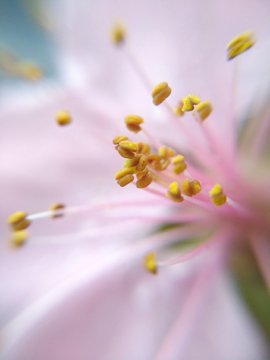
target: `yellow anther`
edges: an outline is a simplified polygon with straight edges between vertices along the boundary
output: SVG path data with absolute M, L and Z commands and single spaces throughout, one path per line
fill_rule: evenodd
M 57 213 L 53 215 L 52 216 L 53 219 L 56 218 L 62 217 L 64 215 L 63 212 L 59 212 L 58 210 L 63 210 L 65 207 L 65 205 L 60 203 L 55 203 L 51 205 L 50 208 L 51 211 L 57 211 Z
M 133 142 L 129 140 L 124 140 L 126 141 L 121 141 L 119 144 L 119 146 L 123 149 L 130 150 L 128 151 L 136 152 L 138 149 L 138 147 L 137 143 Z
M 144 257 L 144 266 L 146 270 L 153 274 L 157 274 L 157 266 L 156 262 L 155 253 L 150 253 Z
M 200 103 L 200 98 L 191 94 L 189 94 L 189 96 L 182 99 L 183 104 L 182 111 L 192 111 L 194 109 L 194 105 L 196 105 Z
M 132 159 L 135 155 L 132 151 L 125 149 L 118 145 L 116 148 L 116 149 L 121 156 L 128 159 Z
M 122 187 L 126 186 L 127 185 L 133 181 L 134 180 L 134 176 L 132 175 L 127 175 L 125 176 L 124 176 L 117 181 L 118 184 Z
M 229 43 L 227 47 L 228 53 L 228 60 L 230 60 L 237 56 L 251 47 L 255 44 L 255 42 L 254 35 L 252 31 L 247 31 L 237 36 Z
M 148 143 L 144 143 L 142 148 L 140 152 L 143 154 L 148 155 L 150 153 L 151 149 L 150 145 Z
M 159 155 L 165 158 L 174 156 L 175 155 L 175 151 L 170 148 L 166 147 L 167 146 L 163 146 L 159 148 L 158 151 Z
M 172 159 L 172 162 L 175 166 L 173 170 L 175 174 L 179 174 L 183 172 L 187 167 L 187 164 L 185 162 L 185 157 L 182 155 L 177 155 L 176 157 Z
M 194 106 L 190 99 L 188 97 L 184 97 L 186 98 L 183 98 L 183 106 L 182 110 L 185 111 L 192 111 L 194 108 Z
M 112 41 L 117 45 L 119 45 L 123 43 L 126 38 L 126 28 L 124 24 L 120 22 L 119 22 L 112 27 L 111 34 Z
M 194 105 L 198 105 L 200 103 L 201 99 L 198 97 L 191 94 L 189 94 L 188 97 L 192 103 Z
M 221 186 L 218 184 L 216 184 L 209 193 L 212 196 L 211 201 L 214 202 L 217 207 L 219 207 L 226 203 L 227 199 L 227 197 L 224 193 L 223 195 L 223 190 Z
M 123 169 L 119 171 L 115 174 L 115 180 L 118 180 L 122 178 L 127 175 L 132 175 L 134 174 L 133 170 L 126 168 L 124 169 Z
M 66 125 L 70 123 L 72 119 L 71 118 L 70 113 L 66 110 L 61 110 L 56 113 L 55 118 L 58 124 L 62 126 L 62 125 Z
M 198 194 L 201 190 L 202 188 L 200 182 L 197 180 L 193 180 L 191 183 L 189 179 L 185 179 L 182 184 L 182 190 L 184 195 L 191 197 L 194 195 Z
M 185 163 L 181 163 L 176 165 L 175 166 L 173 170 L 176 175 L 177 173 L 177 175 L 182 173 L 187 168 L 187 164 Z
M 172 159 L 172 162 L 174 165 L 185 162 L 185 157 L 182 155 L 177 155 L 176 157 Z
M 171 93 L 171 89 L 166 82 L 162 82 L 155 86 L 152 92 L 153 102 L 156 105 L 160 105 Z
M 159 155 L 157 154 L 150 154 L 146 157 L 149 159 L 147 160 L 151 162 L 152 161 L 159 161 L 163 158 Z
M 174 195 L 179 195 L 181 193 L 180 190 L 179 186 L 177 182 L 174 182 L 169 185 L 171 193 Z
M 143 171 L 146 167 L 148 162 L 147 157 L 144 155 L 142 155 L 139 160 L 139 162 L 136 168 L 137 171 L 139 172 Z
M 169 166 L 170 162 L 168 159 L 164 158 L 163 158 L 160 160 L 155 162 L 155 166 L 154 164 L 155 170 L 159 171 L 163 171 L 167 169 L 166 168 Z
M 227 202 L 227 196 L 223 194 L 222 194 L 215 196 L 211 198 L 211 200 L 218 208 Z
M 125 121 L 126 125 L 129 130 L 135 132 L 133 133 L 138 133 L 141 129 L 141 128 L 140 124 L 144 123 L 144 121 L 140 116 L 136 115 L 129 115 L 125 117 Z
M 222 189 L 221 185 L 217 184 L 215 184 L 211 191 L 208 193 L 212 196 L 216 196 L 219 195 L 223 193 L 223 189 Z
M 23 212 L 22 210 L 11 215 L 7 220 L 7 225 L 8 223 L 11 227 L 13 231 L 17 231 L 26 229 L 30 224 L 30 221 L 25 217 L 27 217 L 27 213 Z
M 25 243 L 29 236 L 29 233 L 25 230 L 21 230 L 17 231 L 14 231 L 12 232 L 10 237 L 11 237 L 12 244 L 18 247 L 23 245 Z
M 196 108 L 196 109 L 198 112 L 202 121 L 206 119 L 209 116 L 213 109 L 211 103 L 208 101 L 203 101 L 205 102 L 201 102 Z
M 125 160 L 124 167 L 126 167 L 125 164 L 128 165 L 126 166 L 132 168 L 137 166 L 139 163 L 140 159 L 142 156 L 142 154 L 139 154 L 135 155 L 133 159 Z
M 122 141 L 128 140 L 128 137 L 123 135 L 118 135 L 118 136 L 114 138 L 113 143 L 113 144 L 117 145 Z
M 138 188 L 144 188 L 148 187 L 151 183 L 153 179 L 151 174 L 148 174 L 136 182 L 137 189 Z
M 136 174 L 138 180 L 140 180 L 148 174 L 149 172 L 148 168 L 145 168 L 143 171 Z
M 191 182 L 191 187 L 193 195 L 196 195 L 201 192 L 202 188 L 201 183 L 197 180 L 196 179 Z
M 179 186 L 177 182 L 174 182 L 170 184 L 169 188 L 170 188 L 168 192 L 167 190 L 166 196 L 172 200 L 172 201 L 177 202 L 182 202 L 184 200 L 182 196 L 181 197 L 181 192 Z

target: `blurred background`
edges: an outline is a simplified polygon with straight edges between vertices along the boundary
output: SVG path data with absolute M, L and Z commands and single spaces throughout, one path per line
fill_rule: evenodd
M 49 16 L 48 11 L 49 2 L 44 0 L 0 0 L 0 87 L 20 87 L 25 82 L 30 82 L 39 80 L 43 77 L 52 78 L 56 76 L 55 65 L 55 47 L 52 34 L 52 23 L 53 19 Z

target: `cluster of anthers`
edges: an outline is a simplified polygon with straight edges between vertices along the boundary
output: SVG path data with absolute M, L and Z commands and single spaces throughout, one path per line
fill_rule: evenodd
M 112 140 L 119 155 L 125 159 L 123 168 L 115 174 L 116 182 L 122 187 L 135 182 L 136 187 L 167 198 L 175 203 L 186 202 L 201 204 L 207 208 L 213 203 L 219 208 L 227 203 L 234 204 L 223 192 L 222 186 L 214 183 L 206 192 L 202 187 L 201 180 L 192 177 L 188 162 L 183 154 L 177 154 L 172 148 L 162 145 L 147 132 L 141 125 L 145 122 L 139 115 L 129 115 L 124 119 L 128 130 L 136 134 L 142 130 L 149 139 L 150 144 L 139 141 L 134 142 L 124 135 L 117 136 Z M 212 113 L 212 106 L 210 101 L 203 101 L 197 96 L 190 94 L 180 100 L 177 106 L 173 109 L 165 102 L 171 93 L 171 89 L 166 81 L 155 86 L 152 92 L 152 100 L 155 106 L 164 102 L 176 118 L 192 111 L 196 120 L 201 124 Z M 63 204 L 53 204 L 49 211 L 32 215 L 28 215 L 21 210 L 8 218 L 7 223 L 11 226 L 13 243 L 18 246 L 22 245 L 28 237 L 27 228 L 33 220 L 43 217 L 58 217 L 68 213 L 76 212 L 78 209 L 65 208 Z M 232 59 L 253 45 L 254 41 L 251 32 L 247 32 L 238 36 L 228 44 L 228 59 Z M 125 30 L 122 25 L 115 28 L 113 32 L 113 41 L 118 45 L 123 45 L 125 38 Z M 72 119 L 67 110 L 60 110 L 56 115 L 56 120 L 59 125 L 64 126 L 70 123 Z M 154 253 L 150 253 L 145 258 L 145 266 L 148 271 L 156 274 L 157 266 Z M 159 190 L 152 188 L 151 184 L 158 184 Z M 192 197 L 196 197 L 195 201 Z

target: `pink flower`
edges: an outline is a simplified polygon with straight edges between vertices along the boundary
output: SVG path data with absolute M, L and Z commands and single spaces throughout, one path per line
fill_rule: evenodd
M 5 119 L 1 143 L 6 154 L 1 168 L 5 183 L 2 200 L 5 205 L 3 220 L 20 206 L 32 214 L 45 209 L 54 201 L 63 201 L 72 207 L 64 209 L 66 216 L 58 221 L 38 220 L 39 215 L 32 215 L 32 234 L 26 246 L 16 251 L 3 251 L 2 260 L 5 295 L 1 301 L 5 312 L 2 317 L 3 359 L 71 360 L 76 359 L 135 360 L 162 359 L 263 359 L 267 357 L 267 347 L 260 331 L 239 299 L 230 278 L 225 271 L 235 248 L 251 244 L 267 285 L 270 281 L 268 233 L 269 192 L 267 188 L 269 173 L 264 163 L 268 139 L 268 109 L 261 113 L 266 81 L 256 88 L 258 74 L 265 74 L 266 43 L 269 32 L 268 16 L 269 4 L 237 1 L 233 8 L 226 2 L 175 2 L 137 1 L 135 5 L 102 1 L 90 5 L 88 1 L 66 2 L 61 10 L 57 35 L 61 41 L 63 88 L 36 88 L 30 93 L 6 98 L 2 113 Z M 154 181 L 144 191 L 129 184 L 122 189 L 115 184 L 114 173 L 123 166 L 110 141 L 123 132 L 136 142 L 150 138 L 152 152 L 157 152 L 162 144 L 177 152 L 172 157 L 160 151 L 160 161 L 170 160 L 177 154 L 184 155 L 187 169 L 179 174 L 174 172 L 179 160 L 160 171 L 157 159 L 147 164 Z M 167 102 L 175 104 L 191 93 L 213 104 L 214 112 L 201 123 L 188 113 L 179 118 L 163 104 L 155 108 L 151 98 L 152 87 L 144 89 L 149 78 L 154 79 L 153 86 L 166 79 L 173 91 Z M 239 75 L 234 73 L 238 58 L 226 63 L 224 53 L 226 45 L 233 37 L 247 28 L 255 28 L 259 43 L 240 57 Z M 118 15 L 128 23 L 130 38 L 117 52 L 105 45 L 108 27 Z M 133 136 L 125 127 L 123 119 L 127 114 L 138 114 L 144 118 L 143 131 Z M 61 108 L 67 108 L 75 122 L 61 130 L 50 120 Z M 146 273 L 141 264 L 141 258 L 155 250 L 158 276 Z M 186 178 L 200 181 L 203 190 L 193 196 L 183 195 L 183 182 Z M 253 104 L 247 128 L 238 119 L 249 104 Z M 153 229 L 169 223 L 177 227 L 153 234 Z M 237 128 L 244 128 L 241 141 L 237 141 Z M 196 239 L 199 243 L 189 242 L 186 248 L 180 246 L 183 241 Z M 143 74 L 137 59 L 142 63 L 147 75 Z M 74 220 L 68 213 L 78 215 Z

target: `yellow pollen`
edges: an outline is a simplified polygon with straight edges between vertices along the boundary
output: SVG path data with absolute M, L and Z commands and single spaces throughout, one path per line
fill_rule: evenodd
M 200 98 L 191 94 L 189 94 L 189 96 L 182 99 L 183 104 L 182 111 L 187 111 L 185 112 L 192 111 L 194 109 L 194 105 L 198 105 L 200 102 L 201 101 Z
M 144 188 L 148 187 L 151 183 L 153 179 L 153 178 L 151 174 L 147 174 L 147 175 L 138 180 L 136 183 L 137 188 Z
M 211 196 L 211 200 L 218 208 L 227 202 L 227 196 L 223 194 L 223 190 L 221 186 L 218 184 L 216 184 L 209 193 L 212 197 Z
M 113 143 L 113 144 L 117 145 L 122 141 L 128 140 L 128 137 L 123 135 L 118 135 L 118 136 L 114 138 Z
M 185 162 L 185 157 L 182 155 L 177 155 L 176 157 L 172 159 L 172 163 L 175 165 L 180 163 Z
M 255 42 L 254 35 L 252 31 L 247 31 L 237 36 L 229 43 L 227 47 L 228 53 L 228 60 L 230 60 L 237 56 L 251 47 L 255 44 Z
M 119 45 L 123 43 L 125 41 L 126 37 L 126 28 L 124 24 L 120 22 L 116 24 L 115 24 L 112 29 L 111 32 L 111 38 L 113 42 L 117 45 Z
M 28 214 L 22 211 L 20 211 L 11 215 L 7 220 L 7 225 L 8 223 L 11 227 L 13 231 L 17 231 L 26 229 L 30 224 L 30 221 L 26 219 L 27 215 Z
M 169 185 L 169 188 L 171 188 L 167 191 L 166 196 L 172 200 L 172 201 L 177 202 L 182 202 L 184 200 L 182 196 L 181 197 L 181 192 L 179 186 L 177 182 L 174 182 Z
M 71 121 L 72 120 L 70 114 L 67 110 L 61 110 L 56 113 L 55 118 L 58 124 L 62 126 L 65 125 L 69 124 Z
M 133 181 L 134 180 L 134 176 L 132 175 L 127 175 L 125 176 L 124 176 L 117 181 L 118 184 L 122 187 L 126 186 L 127 185 Z
M 166 170 L 170 163 L 170 161 L 168 159 L 164 158 L 163 158 L 159 161 L 155 162 L 154 166 L 155 168 L 155 170 L 160 171 Z
M 161 147 L 160 147 L 158 151 L 159 155 L 165 158 L 174 156 L 175 155 L 175 151 L 170 148 L 166 147 L 167 146 L 163 146 Z
M 183 172 L 187 167 L 187 164 L 185 162 L 185 157 L 181 155 L 177 155 L 176 157 L 172 159 L 172 162 L 175 166 L 173 170 L 175 174 L 179 174 Z
M 138 180 L 140 180 L 148 174 L 149 172 L 148 168 L 145 168 L 142 172 L 138 172 L 136 175 Z
M 157 267 L 156 262 L 155 253 L 150 253 L 144 257 L 144 266 L 146 270 L 153 274 L 157 274 Z
M 12 244 L 16 246 L 16 247 L 20 247 L 21 246 L 25 243 L 29 236 L 29 233 L 25 230 L 18 230 L 20 231 L 15 231 L 11 233 L 11 238 Z
M 146 167 L 148 162 L 147 157 L 144 155 L 142 155 L 139 160 L 139 162 L 136 168 L 137 171 L 139 172 L 143 171 Z
M 138 133 L 141 129 L 140 124 L 144 123 L 144 121 L 140 116 L 136 115 L 129 115 L 125 117 L 125 121 L 126 125 L 129 130 L 135 132 L 133 133 Z
M 115 174 L 115 180 L 118 180 L 127 175 L 132 175 L 135 173 L 130 169 L 127 168 L 123 169 L 119 171 Z
M 202 100 L 198 97 L 191 94 L 189 94 L 188 98 L 189 98 L 193 105 L 198 105 L 201 101 Z
M 123 149 L 130 150 L 128 151 L 136 152 L 138 149 L 138 147 L 137 143 L 133 142 L 129 140 L 124 140 L 126 141 L 121 141 L 119 144 L 119 146 Z
M 156 105 L 160 105 L 171 93 L 171 89 L 166 82 L 162 82 L 155 86 L 152 92 L 153 102 Z
M 227 202 L 227 196 L 223 194 L 219 194 L 221 195 L 213 196 L 211 199 L 212 202 L 215 203 L 215 204 L 218 208 Z
M 202 189 L 200 182 L 197 180 L 193 180 L 191 183 L 189 179 L 185 179 L 182 184 L 182 190 L 184 195 L 191 197 L 194 195 L 198 194 Z
M 132 151 L 126 149 L 121 147 L 121 146 L 118 145 L 116 148 L 116 149 L 121 156 L 128 159 L 132 159 L 135 155 Z
M 205 102 L 201 102 L 196 108 L 196 109 L 198 112 L 202 121 L 206 119 L 211 113 L 213 109 L 211 103 L 208 101 L 203 101 Z
M 142 156 L 142 154 L 137 154 L 139 155 L 135 155 L 134 158 L 127 160 L 125 160 L 124 165 L 124 167 L 128 167 L 131 168 L 136 167 L 139 163 L 140 159 Z
M 151 162 L 152 161 L 159 161 L 163 158 L 159 155 L 157 154 L 150 154 L 146 157 L 149 159 L 147 160 Z
M 65 208 L 65 205 L 60 203 L 55 203 L 51 205 L 50 210 L 53 211 L 60 210 Z M 57 213 L 53 215 L 52 214 L 52 219 L 62 217 L 64 215 L 61 211 L 61 213 Z
M 211 191 L 208 193 L 212 196 L 216 196 L 219 195 L 223 193 L 223 189 L 222 189 L 221 185 L 217 184 L 215 184 Z
M 151 149 L 150 145 L 148 143 L 144 143 L 142 148 L 140 152 L 143 154 L 148 155 L 150 153 Z

